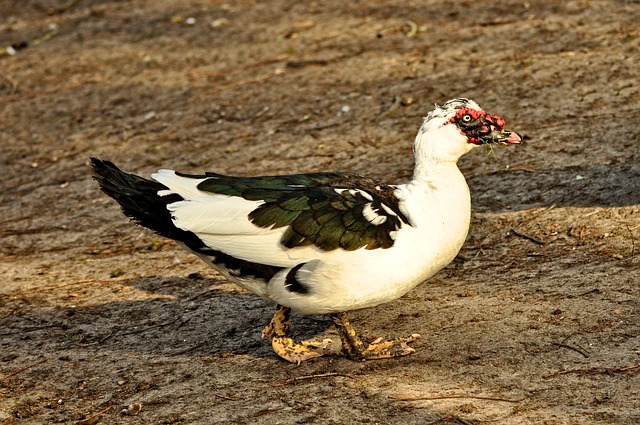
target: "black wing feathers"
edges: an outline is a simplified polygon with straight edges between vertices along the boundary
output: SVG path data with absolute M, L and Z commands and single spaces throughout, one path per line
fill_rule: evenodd
M 157 192 L 168 188 L 157 182 L 124 172 L 110 162 L 91 158 L 94 179 L 98 182 L 102 191 L 117 201 L 125 214 L 139 224 L 152 230 L 161 235 L 181 242 L 194 251 L 211 257 L 212 261 L 225 267 L 240 276 L 252 276 L 268 281 L 283 268 L 255 263 L 236 258 L 207 246 L 195 233 L 177 228 L 173 223 L 167 205 L 183 200 L 181 196 L 174 194 L 159 196 Z M 210 177 L 216 174 L 208 173 Z M 200 178 L 203 176 L 192 176 Z
M 249 214 L 249 219 L 257 226 L 267 228 L 287 227 L 280 242 L 287 248 L 312 245 L 326 251 L 342 248 L 346 250 L 388 248 L 394 244 L 393 232 L 409 222 L 399 207 L 399 202 L 394 193 L 394 188 L 364 177 L 339 173 L 300 174 L 284 176 L 246 177 L 231 177 L 210 173 L 198 178 L 206 178 L 197 186 L 200 190 L 233 196 L 240 196 L 248 200 L 265 202 Z M 376 225 L 367 219 L 363 212 L 366 207 L 382 218 Z
M 328 251 L 340 248 L 347 250 L 389 248 L 394 245 L 394 234 L 404 224 L 410 225 L 409 221 L 400 209 L 394 187 L 381 184 L 369 178 L 341 173 L 323 173 L 257 177 L 233 177 L 212 173 L 201 175 L 191 175 L 176 173 L 184 177 L 202 179 L 198 186 L 201 191 L 240 197 L 253 201 L 264 201 L 261 205 L 249 214 L 249 220 L 257 226 L 265 228 L 278 228 L 287 227 L 280 242 L 287 248 L 314 245 L 323 250 Z M 121 171 L 113 163 L 93 158 L 92 163 L 95 178 L 104 192 L 120 204 L 125 214 L 144 226 L 164 236 L 181 241 L 195 251 L 204 251 L 208 249 L 196 235 L 178 228 L 174 225 L 166 205 L 183 200 L 178 194 L 159 196 L 157 192 L 168 188 L 160 183 Z
M 152 230 L 163 236 L 180 240 L 183 235 L 179 232 L 184 232 L 173 225 L 170 214 L 166 208 L 168 204 L 182 200 L 181 196 L 173 194 L 163 197 L 158 196 L 158 191 L 167 189 L 167 187 L 157 182 L 124 172 L 110 162 L 91 158 L 94 179 L 98 182 L 102 191 L 119 203 L 124 213 L 139 224 Z

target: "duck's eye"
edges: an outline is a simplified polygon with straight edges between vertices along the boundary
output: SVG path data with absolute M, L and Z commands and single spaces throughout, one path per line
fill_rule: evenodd
M 472 122 L 473 118 L 470 114 L 466 114 L 461 117 L 461 121 L 464 123 L 468 123 Z

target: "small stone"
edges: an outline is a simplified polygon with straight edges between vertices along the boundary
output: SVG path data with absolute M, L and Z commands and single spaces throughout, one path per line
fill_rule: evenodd
M 131 403 L 127 408 L 122 410 L 122 414 L 129 416 L 137 416 L 140 412 L 142 408 L 142 404 L 140 403 Z
M 212 21 L 211 20 L 210 26 L 213 28 L 218 28 L 229 24 L 230 22 L 228 19 L 224 18 L 219 18 Z
M 156 114 L 155 111 L 151 111 L 147 113 L 143 116 L 143 121 L 147 121 L 154 118 Z
M 415 100 L 413 97 L 409 96 L 405 97 L 404 97 L 400 100 L 400 104 L 403 106 L 407 106 L 412 104 L 416 101 Z

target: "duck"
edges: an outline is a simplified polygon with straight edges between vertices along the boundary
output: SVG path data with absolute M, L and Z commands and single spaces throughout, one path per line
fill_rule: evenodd
M 423 120 L 413 143 L 414 169 L 411 181 L 391 185 L 359 174 L 342 172 L 320 172 L 301 174 L 254 176 L 232 176 L 211 172 L 192 174 L 166 169 L 159 170 L 149 179 L 123 171 L 111 162 L 92 157 L 90 161 L 93 176 L 102 191 L 117 202 L 125 215 L 140 225 L 176 242 L 180 246 L 199 257 L 230 281 L 276 305 L 276 312 L 262 333 L 262 339 L 270 338 L 273 351 L 284 360 L 296 363 L 323 356 L 341 355 L 356 361 L 402 357 L 416 352 L 409 344 L 420 338 L 420 333 L 388 339 L 378 338 L 368 342 L 357 333 L 349 319 L 349 312 L 372 307 L 397 299 L 441 270 L 456 257 L 468 234 L 471 215 L 471 201 L 468 185 L 457 165 L 459 158 L 479 146 L 518 144 L 523 140 L 518 133 L 505 129 L 505 120 L 499 115 L 486 113 L 473 99 L 457 98 L 436 106 Z M 330 315 L 341 341 L 339 350 L 332 348 L 331 341 L 295 340 L 290 333 L 292 310 L 304 315 Z

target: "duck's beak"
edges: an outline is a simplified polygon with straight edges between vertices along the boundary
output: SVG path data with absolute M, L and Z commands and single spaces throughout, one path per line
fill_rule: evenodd
M 480 137 L 481 144 L 518 144 L 522 142 L 522 137 L 518 133 L 503 129 L 491 126 L 492 131 L 489 133 Z

